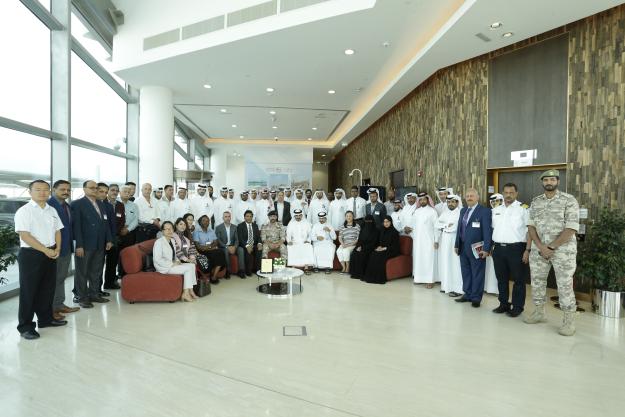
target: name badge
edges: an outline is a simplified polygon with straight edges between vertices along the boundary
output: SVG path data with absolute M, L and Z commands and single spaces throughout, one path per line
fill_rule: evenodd
M 121 218 L 122 216 L 122 214 L 120 213 L 116 213 L 116 217 Z
M 374 213 L 375 215 L 379 215 L 381 213 L 379 211 L 375 211 Z
M 475 228 L 480 228 L 480 222 L 472 222 L 472 227 Z
M 103 217 L 104 220 L 108 220 L 108 218 L 106 214 L 104 214 Z

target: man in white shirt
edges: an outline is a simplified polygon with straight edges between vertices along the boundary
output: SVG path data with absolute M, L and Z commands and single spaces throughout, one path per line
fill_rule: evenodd
M 250 210 L 255 218 L 256 214 L 256 206 L 255 202 L 251 201 L 249 197 L 249 191 L 244 191 L 240 193 L 240 200 L 236 206 L 235 211 L 235 217 L 234 221 L 237 225 L 245 222 L 244 215 L 246 211 Z
M 214 218 L 215 220 L 214 225 L 215 229 L 219 224 L 223 223 L 223 213 L 227 211 L 231 213 L 233 212 L 232 201 L 228 197 L 228 186 L 220 187 L 220 196 L 214 201 L 213 208 Z
M 361 226 L 364 220 L 365 214 L 365 209 L 367 202 L 366 200 L 359 196 L 359 188 L 356 186 L 352 186 L 350 191 L 351 197 L 346 201 L 347 206 L 347 210 L 353 212 L 354 218 Z
M 417 193 L 407 193 L 404 198 L 404 205 L 401 212 L 400 220 L 402 227 L 401 235 L 411 236 L 413 219 L 415 213 L 419 206 L 416 202 L 417 198 Z
M 294 210 L 294 218 L 289 224 L 287 228 L 286 238 L 288 247 L 288 258 L 287 265 L 292 266 L 303 267 L 306 274 L 310 274 L 309 268 L 315 264 L 313 248 L 311 244 L 311 226 L 309 222 L 303 219 L 303 213 L 301 209 Z
M 418 203 L 420 207 L 415 213 L 413 217 L 412 229 L 413 249 L 413 271 L 414 283 L 425 283 L 426 288 L 431 289 L 436 281 L 436 267 L 435 226 L 438 216 L 430 197 L 425 193 L 420 193 Z
M 393 209 L 390 213 L 393 223 L 393 225 L 397 231 L 401 233 L 403 231 L 403 227 L 401 221 L 401 217 L 402 209 L 401 200 L 397 199 L 396 198 L 393 202 Z
M 198 184 L 196 188 L 196 195 L 190 199 L 190 211 L 193 215 L 196 220 L 205 215 L 210 219 L 212 218 L 214 213 L 213 208 L 214 203 L 207 191 L 209 187 L 204 184 Z
M 315 273 L 320 269 L 324 270 L 326 274 L 330 274 L 334 264 L 334 259 L 336 248 L 334 241 L 337 238 L 335 229 L 329 224 L 327 222 L 327 216 L 325 212 L 320 212 L 318 215 L 319 220 L 316 224 L 312 226 L 311 239 L 313 246 L 313 250 L 315 258 Z
M 343 225 L 345 221 L 345 214 L 348 209 L 347 201 L 344 190 L 340 188 L 337 188 L 334 193 L 335 199 L 331 202 L 330 202 L 328 214 L 328 221 L 335 230 L 339 230 Z
M 518 317 L 524 309 L 526 293 L 526 280 L 529 276 L 529 255 L 531 248 L 531 239 L 527 233 L 529 217 L 528 206 L 516 200 L 518 194 L 516 185 L 512 183 L 506 183 L 503 188 L 504 204 L 497 206 L 492 210 L 493 242 L 493 261 L 498 284 L 500 305 L 492 312 L 499 313 L 505 313 L 511 317 Z M 509 300 L 509 277 L 514 281 L 511 302 Z
M 272 200 L 269 197 L 269 192 L 267 189 L 263 189 L 261 193 L 261 199 L 256 202 L 256 223 L 260 229 L 264 225 L 269 223 L 268 213 L 274 209 Z
M 149 182 L 142 185 L 141 192 L 141 196 L 134 201 L 139 210 L 139 227 L 137 228 L 136 241 L 138 243 L 155 238 L 160 228 L 160 213 L 158 207 L 158 201 L 152 197 L 152 186 Z
M 29 340 L 40 338 L 39 333 L 35 330 L 34 315 L 37 315 L 39 328 L 64 326 L 68 322 L 64 320 L 54 320 L 53 315 L 53 302 L 56 280 L 56 259 L 60 256 L 61 246 L 61 231 L 63 224 L 56 210 L 46 203 L 50 195 L 50 185 L 42 180 L 35 180 L 29 184 L 30 201 L 18 209 L 15 215 L 15 230 L 20 236 L 20 250 L 18 255 L 19 281 L 20 286 L 17 329 L 23 338 Z
M 295 189 L 295 195 L 291 202 L 291 217 L 294 217 L 294 210 L 301 210 L 304 220 L 306 220 L 308 212 L 308 204 L 305 200 L 304 195 L 304 191 L 301 189 Z
M 187 197 L 188 193 L 186 187 L 178 187 L 178 198 L 174 202 L 174 213 L 176 219 L 184 217 L 184 215 L 191 212 L 191 208 L 189 199 Z
M 163 194 L 162 198 L 158 202 L 158 206 L 160 218 L 162 222 L 166 221 L 175 222 L 176 218 L 175 216 L 174 197 L 174 189 L 172 185 L 166 185 L 163 189 Z
M 277 199 L 274 205 L 274 210 L 276 211 L 278 218 L 278 222 L 287 227 L 291 219 L 291 211 L 290 202 L 285 200 L 285 195 L 284 191 L 279 191 L 277 194 Z

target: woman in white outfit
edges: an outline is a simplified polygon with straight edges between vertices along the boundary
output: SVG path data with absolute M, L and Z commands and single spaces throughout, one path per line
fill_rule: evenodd
M 195 264 L 191 263 L 182 263 L 177 259 L 175 245 L 173 237 L 174 233 L 174 227 L 171 222 L 167 221 L 161 225 L 162 237 L 155 242 L 153 249 L 153 260 L 155 268 L 159 273 L 168 274 L 183 275 L 183 289 L 181 296 L 181 301 L 192 301 L 197 297 L 193 292 L 193 287 L 196 282 Z

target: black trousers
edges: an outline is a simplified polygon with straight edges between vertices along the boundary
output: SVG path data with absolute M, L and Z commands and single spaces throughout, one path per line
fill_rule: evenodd
M 119 260 L 119 246 L 116 244 L 109 250 L 105 252 L 105 261 L 104 282 L 104 286 L 108 286 L 112 285 L 116 282 L 117 278 L 117 268 Z
M 133 230 L 126 235 L 118 237 L 118 244 L 117 242 L 118 250 L 118 259 L 123 249 L 124 249 L 135 244 L 136 242 L 136 230 Z M 118 266 L 118 275 L 122 278 L 125 274 L 121 260 L 119 259 Z
M 43 253 L 31 248 L 21 248 L 18 254 L 19 280 L 20 288 L 19 297 L 18 320 L 17 330 L 21 333 L 35 329 L 35 323 L 33 322 L 34 314 L 36 314 L 40 324 L 49 324 L 53 319 L 53 311 L 52 307 L 55 290 L 56 280 L 56 260 L 49 258 Z
M 74 277 L 75 287 L 75 293 L 79 300 L 84 301 L 91 299 L 100 297 L 100 293 L 102 284 L 102 270 L 104 263 L 104 255 L 105 251 L 103 247 L 102 249 L 90 251 L 85 250 L 83 257 L 74 256 L 75 268 L 75 273 Z
M 254 273 L 259 269 L 262 252 L 262 250 L 258 250 L 257 246 L 255 244 L 252 251 L 251 255 L 244 246 L 243 248 L 244 256 L 245 274 Z
M 508 307 L 511 303 L 514 310 L 523 310 L 526 296 L 526 278 L 529 277 L 529 265 L 522 262 L 522 257 L 526 246 L 526 242 L 519 242 L 511 244 L 503 244 L 495 243 L 493 254 L 492 254 L 496 276 L 498 281 L 499 299 L 500 304 Z M 512 300 L 509 302 L 509 279 L 512 278 L 513 282 Z

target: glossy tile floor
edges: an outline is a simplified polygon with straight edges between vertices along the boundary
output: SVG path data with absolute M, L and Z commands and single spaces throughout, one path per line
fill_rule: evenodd
M 214 287 L 211 295 L 193 303 L 126 304 L 116 291 L 111 303 L 70 315 L 67 328 L 41 329 L 41 340 L 23 341 L 15 330 L 17 298 L 0 302 L 0 416 L 26 416 L 249 416 L 369 416 L 374 417 L 439 416 L 624 416 L 625 320 L 603 319 L 589 312 L 579 315 L 577 336 L 565 338 L 556 333 L 561 313 L 549 306 L 549 324 L 529 326 L 517 320 L 489 312 L 498 304 L 494 296 L 486 296 L 480 309 L 457 303 L 439 291 L 413 285 L 410 279 L 396 280 L 384 286 L 368 285 L 337 274 L 305 277 L 303 293 L 291 299 L 269 299 L 255 292 L 256 279 L 240 280 L 237 276 Z M 284 326 L 307 326 L 307 337 L 283 337 Z

